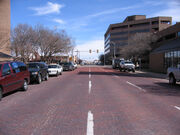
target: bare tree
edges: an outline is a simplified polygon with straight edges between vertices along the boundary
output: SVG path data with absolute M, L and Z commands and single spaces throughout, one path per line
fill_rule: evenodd
M 34 28 L 26 24 L 20 24 L 15 28 L 13 29 L 11 33 L 12 45 L 12 50 L 15 56 L 21 58 L 21 60 L 25 62 L 30 60 L 30 57 L 34 54 L 40 53 L 39 54 L 43 61 L 50 61 L 52 58 L 52 56 L 58 53 L 66 52 L 70 51 L 73 46 L 73 43 L 72 38 L 71 38 L 67 35 L 65 31 L 54 31 L 44 27 L 45 26 L 39 25 L 38 25 Z
M 31 55 L 35 49 L 33 45 L 34 37 L 35 37 L 34 34 L 35 33 L 32 27 L 26 24 L 19 24 L 11 33 L 11 37 L 12 43 L 11 48 L 13 53 L 17 58 L 19 57 L 22 61 L 26 62 L 29 61 Z
M 143 56 L 149 54 L 152 49 L 152 48 L 151 44 L 157 40 L 157 37 L 151 33 L 136 33 L 136 34 L 131 36 L 129 40 L 129 44 L 123 47 L 121 51 L 122 56 L 126 58 L 138 57 L 142 57 Z

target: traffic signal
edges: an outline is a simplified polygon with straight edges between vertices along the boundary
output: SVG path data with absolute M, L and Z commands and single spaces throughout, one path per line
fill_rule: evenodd
M 89 53 L 92 53 L 92 50 L 90 48 Z
M 97 48 L 97 53 L 99 53 L 99 50 Z

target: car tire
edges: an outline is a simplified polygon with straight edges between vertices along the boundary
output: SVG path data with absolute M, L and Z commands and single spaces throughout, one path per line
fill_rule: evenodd
M 0 86 L 0 102 L 2 100 L 3 92 L 2 88 Z
M 176 84 L 176 80 L 173 74 L 169 75 L 169 84 L 171 85 L 175 85 Z
M 47 72 L 45 79 L 46 82 L 49 78 L 49 76 Z
M 27 80 L 24 80 L 22 88 L 23 91 L 27 91 L 28 89 L 28 84 Z
M 40 84 L 42 82 L 42 78 L 40 74 L 39 74 L 37 79 L 37 83 Z
M 132 72 L 135 72 L 135 69 L 133 69 Z

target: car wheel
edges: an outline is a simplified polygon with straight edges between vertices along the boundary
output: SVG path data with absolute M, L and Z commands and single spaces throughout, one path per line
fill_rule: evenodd
M 135 69 L 132 69 L 132 72 L 135 72 Z
M 40 84 L 42 81 L 41 75 L 39 74 L 37 79 L 37 83 Z
M 2 100 L 3 92 L 1 86 L 0 89 L 0 102 Z
M 28 84 L 27 80 L 24 80 L 24 82 L 22 88 L 23 91 L 27 91 L 28 89 Z
M 48 73 L 47 72 L 45 79 L 47 81 L 49 77 Z
M 62 72 L 60 72 L 60 75 L 62 75 Z
M 169 78 L 169 84 L 174 85 L 176 84 L 176 78 L 175 80 L 174 75 L 170 75 Z

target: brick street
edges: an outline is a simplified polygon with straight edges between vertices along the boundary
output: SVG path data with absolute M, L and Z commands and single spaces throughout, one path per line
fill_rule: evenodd
M 34 84 L 30 84 L 27 92 L 17 91 L 4 96 L 0 104 L 1 107 L 0 112 L 0 135 L 180 135 L 180 85 L 171 86 L 168 84 L 168 80 L 147 76 L 143 74 L 135 73 L 122 72 L 105 67 L 92 66 L 88 67 L 80 67 L 76 70 L 71 72 L 63 72 L 63 76 L 54 77 L 50 77 L 48 81 L 43 81 L 40 85 Z

